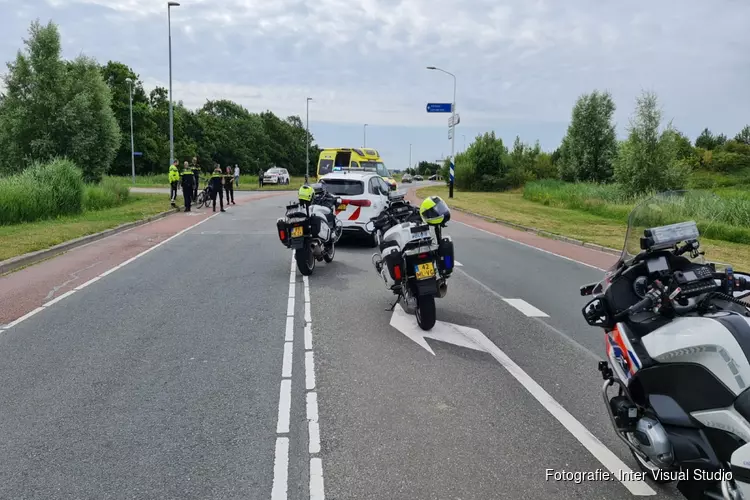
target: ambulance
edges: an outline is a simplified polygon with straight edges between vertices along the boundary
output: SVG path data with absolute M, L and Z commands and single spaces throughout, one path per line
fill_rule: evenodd
M 321 151 L 319 158 L 317 169 L 317 178 L 319 179 L 325 175 L 344 168 L 351 169 L 374 169 L 384 180 L 389 185 L 390 189 L 395 191 L 397 188 L 397 184 L 386 167 L 377 150 L 366 148 L 326 148 Z

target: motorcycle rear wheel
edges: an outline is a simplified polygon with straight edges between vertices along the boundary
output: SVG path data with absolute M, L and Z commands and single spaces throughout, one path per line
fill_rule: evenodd
M 312 274 L 315 267 L 316 260 L 312 251 L 309 246 L 305 246 L 305 247 L 295 250 L 295 259 L 297 263 L 297 266 L 301 274 L 305 276 L 308 276 Z
M 331 248 L 325 251 L 324 252 L 323 257 L 326 263 L 330 263 L 333 261 L 335 254 L 335 243 L 331 241 L 330 247 Z
M 428 330 L 432 329 L 436 322 L 436 314 L 435 297 L 431 295 L 417 297 L 416 302 L 417 303 L 415 313 L 418 325 L 424 330 Z

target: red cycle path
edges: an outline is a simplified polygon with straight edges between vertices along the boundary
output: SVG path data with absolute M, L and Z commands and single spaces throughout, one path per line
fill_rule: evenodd
M 156 221 L 139 226 L 74 249 L 48 260 L 7 275 L 0 278 L 0 328 L 51 300 L 78 286 L 184 230 L 211 216 L 215 212 L 203 209 L 189 213 L 180 212 Z M 238 206 L 256 200 L 287 194 L 282 192 L 244 196 L 236 202 Z

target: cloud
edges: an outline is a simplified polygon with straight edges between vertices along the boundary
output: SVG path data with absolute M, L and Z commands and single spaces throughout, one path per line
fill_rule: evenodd
M 516 122 L 566 124 L 575 97 L 597 88 L 611 90 L 618 104 L 617 121 L 624 124 L 641 89 L 653 89 L 660 95 L 667 116 L 682 120 L 688 130 L 707 125 L 719 129 L 737 129 L 750 117 L 750 104 L 745 95 L 750 79 L 745 50 L 750 40 L 746 25 L 750 15 L 750 2 L 685 0 L 680 5 L 642 0 L 619 3 L 590 0 L 508 0 L 499 4 L 494 0 L 289 0 L 185 0 L 172 11 L 173 73 L 175 98 L 197 107 L 210 98 L 233 98 L 253 111 L 270 109 L 279 114 L 304 114 L 306 96 L 316 98 L 310 110 L 316 121 L 407 126 L 443 126 L 447 116 L 426 114 L 426 102 L 449 102 L 452 97 L 452 78 L 424 68 L 429 64 L 441 67 L 457 75 L 457 101 L 463 124 L 485 127 Z M 6 35 L 0 45 L 0 56 L 9 61 L 19 46 L 28 22 L 36 16 L 60 23 L 65 53 L 70 56 L 83 52 L 104 62 L 117 59 L 133 67 L 147 85 L 167 85 L 166 3 L 149 0 L 31 0 L 19 6 L 0 0 L 0 28 Z

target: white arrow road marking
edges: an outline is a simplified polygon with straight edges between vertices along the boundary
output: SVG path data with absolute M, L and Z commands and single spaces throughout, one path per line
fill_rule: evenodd
M 463 264 L 457 261 L 455 261 L 455 266 L 458 267 L 462 267 L 463 265 Z
M 528 317 L 549 317 L 547 314 L 525 301 L 521 299 L 508 299 L 504 298 L 503 301 L 514 307 L 523 313 Z
M 464 333 L 475 329 L 441 321 L 437 321 L 433 328 L 429 331 L 422 330 L 418 325 L 414 316 L 407 314 L 403 309 L 399 303 L 395 308 L 390 323 L 391 327 L 392 326 L 434 355 L 435 353 L 424 339 L 429 338 L 440 341 L 476 350 L 485 351 L 473 341 Z
M 632 470 L 536 382 L 518 365 L 479 330 L 459 325 L 438 321 L 431 331 L 423 331 L 418 325 L 415 317 L 408 314 L 397 304 L 392 317 L 390 324 L 432 354 L 436 355 L 424 339 L 429 338 L 489 353 L 555 418 L 604 466 L 616 477 L 633 477 Z M 655 491 L 643 481 L 621 480 L 622 484 L 635 496 L 647 496 L 656 495 Z

